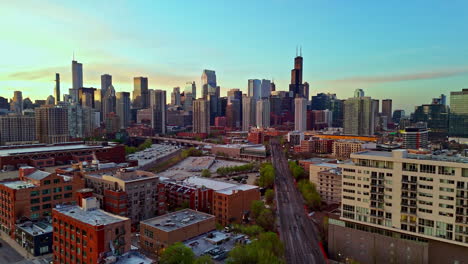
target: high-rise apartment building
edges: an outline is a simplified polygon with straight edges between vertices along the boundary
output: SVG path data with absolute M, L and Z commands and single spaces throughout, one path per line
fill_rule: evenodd
M 61 95 L 60 90 L 60 75 L 61 74 L 57 73 L 55 75 L 55 85 L 54 92 L 55 104 L 58 105 L 58 103 L 60 100 Z
M 82 106 L 76 103 L 71 103 L 66 107 L 67 111 L 68 129 L 70 137 L 75 138 L 83 138 L 92 136 L 95 128 L 96 128 L 95 120 L 95 111 L 92 107 Z
M 295 99 L 295 130 L 298 131 L 302 131 L 300 132 L 306 131 L 307 121 L 307 99 L 306 99 L 302 97 L 298 97 L 296 98 Z
M 269 99 L 261 99 L 256 102 L 256 120 L 257 128 L 266 128 L 270 127 L 270 104 Z
M 245 131 L 249 131 L 251 126 L 252 127 L 256 127 L 256 101 L 253 97 L 244 95 L 242 99 L 242 130 Z
M 375 102 L 371 97 L 355 97 L 347 99 L 344 103 L 344 133 L 349 135 L 370 136 L 374 134 L 375 126 L 375 113 L 376 109 Z
M 36 129 L 35 118 L 32 116 L 28 116 L 13 114 L 15 115 L 6 115 L 0 116 L 0 145 L 15 145 L 37 143 L 36 133 Z
M 131 116 L 130 108 L 131 108 L 130 96 L 130 92 L 117 92 L 116 95 L 116 113 L 120 118 L 120 123 L 121 127 L 119 128 L 123 129 L 127 128 L 130 124 Z
M 382 115 L 387 117 L 388 122 L 390 122 L 392 117 L 392 99 L 386 99 L 382 100 Z
M 113 85 L 108 86 L 105 93 L 100 92 L 103 94 L 102 101 L 102 114 L 104 122 L 105 122 L 107 116 L 111 113 L 115 113 L 116 111 L 116 94 Z
M 198 99 L 194 101 L 193 106 L 193 132 L 196 133 L 204 133 L 209 134 L 210 132 L 210 108 L 209 103 L 207 100 L 203 99 Z
M 241 103 L 239 99 L 235 98 L 229 98 L 228 101 L 226 108 L 226 126 L 232 129 L 237 129 L 241 127 Z
M 164 90 L 151 90 L 150 93 L 150 107 L 153 111 L 153 115 L 152 126 L 154 130 L 155 133 L 162 134 L 166 134 L 166 123 L 167 118 L 166 113 L 166 91 Z
M 149 99 L 148 82 L 148 78 L 146 77 L 134 77 L 133 103 L 132 106 L 136 109 L 144 109 L 149 107 Z
M 468 242 L 468 159 L 461 157 L 443 155 L 415 154 L 405 150 L 393 150 L 392 152 L 366 151 L 351 154 L 352 161 L 339 164 L 343 174 L 341 213 L 342 226 L 346 228 L 346 232 L 339 232 L 334 234 L 334 250 L 342 250 L 346 247 L 351 247 L 346 253 L 347 257 L 359 256 L 358 261 L 362 261 L 369 256 L 380 256 L 372 260 L 378 262 L 399 263 L 403 262 L 402 257 L 421 263 L 441 263 L 436 260 L 428 260 L 434 251 L 438 251 L 437 256 L 439 261 L 467 256 Z M 365 251 L 374 252 L 378 250 L 379 254 L 360 254 L 359 244 L 349 245 L 344 237 L 346 233 L 351 233 L 371 239 L 372 233 L 381 234 L 389 248 L 372 248 L 377 246 L 365 247 Z M 462 263 L 456 260 L 449 263 Z M 420 243 L 409 243 L 416 240 Z
M 36 130 L 36 135 L 38 139 L 41 143 L 53 144 L 65 142 L 69 142 L 68 117 L 67 108 L 46 106 L 35 108 Z
M 453 137 L 468 137 L 468 89 L 462 89 L 462 91 L 456 92 L 450 92 L 450 112 L 449 131 L 449 135 Z
M 107 92 L 107 90 L 112 84 L 112 75 L 108 74 L 105 74 L 101 75 L 101 89 L 102 97 L 104 97 Z
M 193 109 L 193 102 L 196 98 L 196 85 L 194 81 L 192 82 L 187 82 L 184 91 L 184 98 L 185 96 L 183 107 L 185 111 L 192 111 Z
M 256 100 L 260 99 L 261 97 L 262 82 L 258 79 L 249 79 L 248 82 L 248 96 L 253 98 Z
M 69 93 L 72 101 L 74 102 L 78 102 L 79 98 L 78 93 L 79 88 L 83 88 L 83 67 L 82 63 L 78 63 L 77 61 L 73 60 L 72 63 L 72 88 L 71 88 Z
M 405 149 L 421 149 L 419 148 L 427 149 L 429 145 L 428 144 L 428 131 L 426 127 L 408 127 L 402 132 L 401 133 L 403 137 L 403 143 L 402 147 Z
M 364 91 L 361 89 L 356 89 L 354 92 L 354 97 L 364 97 L 365 95 Z
M 23 108 L 23 101 L 22 92 L 20 91 L 15 91 L 14 94 L 14 96 L 11 101 L 10 110 L 18 114 L 22 114 Z

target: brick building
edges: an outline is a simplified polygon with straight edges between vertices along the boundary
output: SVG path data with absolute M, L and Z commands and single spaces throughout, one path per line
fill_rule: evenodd
M 0 206 L 2 212 L 0 214 L 0 227 L 2 231 L 12 236 L 14 235 L 15 227 L 17 221 L 28 220 L 37 220 L 51 216 L 52 208 L 59 204 L 75 203 L 75 192 L 84 187 L 84 180 L 77 176 L 70 177 L 38 170 L 32 167 L 22 167 L 19 171 L 19 180 L 0 182 Z
M 188 208 L 198 211 L 206 212 L 210 212 L 212 207 L 213 190 L 205 187 L 206 186 L 200 186 L 189 184 L 182 182 L 171 182 L 167 181 L 163 184 L 165 185 L 166 201 L 169 207 L 173 208 L 177 208 L 185 206 L 188 206 Z
M 50 145 L 42 144 L 38 144 L 23 146 L 24 145 L 18 146 L 0 147 L 0 169 L 11 167 L 15 168 L 26 164 L 38 168 L 54 166 L 64 164 L 70 164 L 70 162 L 75 162 L 90 161 L 94 159 L 92 155 L 96 156 L 98 160 L 116 162 L 125 162 L 125 149 L 123 145 L 114 144 L 106 145 L 97 145 L 85 144 L 82 142 L 75 142 L 73 143 L 66 143 Z
M 307 153 L 312 153 L 323 154 L 332 153 L 334 140 L 332 140 L 315 138 L 312 138 L 308 140 L 303 140 L 300 142 L 300 146 L 296 149 L 295 147 L 296 152 Z
M 163 249 L 177 242 L 181 242 L 216 229 L 215 216 L 189 209 L 185 209 L 150 219 L 141 222 L 140 233 L 140 244 L 142 249 L 149 254 L 158 254 Z
M 333 155 L 338 159 L 349 159 L 351 154 L 365 149 L 369 149 L 376 148 L 376 144 L 375 143 L 359 141 L 357 140 L 339 140 L 334 142 L 333 147 Z
M 84 177 L 86 181 L 86 186 L 93 189 L 96 196 L 104 210 L 128 217 L 132 220 L 132 224 L 137 224 L 142 220 L 150 218 L 165 213 L 166 209 L 165 202 L 165 191 L 164 186 L 160 181 L 158 177 L 153 173 L 132 168 L 117 168 L 119 169 L 103 172 L 95 172 L 85 173 Z
M 83 199 L 82 206 L 63 206 L 53 209 L 53 250 L 54 254 L 53 261 L 54 264 L 65 263 L 101 263 L 107 254 L 119 255 L 129 251 L 131 242 L 131 224 L 130 219 L 120 216 L 114 215 L 99 209 L 97 200 L 94 196 L 89 198 Z

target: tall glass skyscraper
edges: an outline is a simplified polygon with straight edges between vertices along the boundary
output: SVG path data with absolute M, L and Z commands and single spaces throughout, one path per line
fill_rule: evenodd
M 468 89 L 464 89 L 459 92 L 451 92 L 450 97 L 450 109 L 449 130 L 449 135 L 453 137 L 468 137 Z

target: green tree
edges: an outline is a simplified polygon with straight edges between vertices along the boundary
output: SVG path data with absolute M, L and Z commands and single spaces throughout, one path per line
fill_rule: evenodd
M 213 264 L 214 262 L 211 258 L 211 257 L 207 255 L 205 255 L 198 257 L 194 262 L 194 264 Z
M 268 188 L 272 188 L 274 184 L 275 175 L 275 171 L 274 168 L 271 163 L 266 163 L 261 166 L 260 171 L 259 185 L 262 187 Z
M 292 174 L 295 179 L 299 179 L 304 178 L 306 177 L 305 170 L 299 165 L 298 165 L 296 161 L 289 161 L 289 167 Z
M 255 219 L 257 219 L 261 213 L 265 208 L 264 204 L 263 202 L 259 200 L 254 200 L 256 201 L 252 201 L 251 206 L 251 216 Z
M 203 169 L 201 173 L 201 176 L 204 177 L 208 178 L 211 177 L 211 172 L 207 169 Z
M 268 189 L 265 193 L 265 199 L 267 204 L 271 205 L 273 203 L 274 197 L 275 195 L 273 190 L 272 189 Z
M 192 250 L 180 242 L 177 242 L 165 249 L 161 255 L 161 257 L 159 263 L 164 264 L 190 264 L 194 263 L 195 259 L 195 256 Z
M 257 263 L 262 264 L 275 264 L 284 263 L 284 246 L 275 233 L 270 232 L 260 234 L 258 239 L 247 245 L 237 245 L 230 253 L 228 258 L 227 263 L 232 264 L 253 264 Z
M 272 231 L 275 229 L 275 216 L 272 210 L 267 208 L 263 210 L 262 210 L 258 217 L 256 219 L 256 223 L 265 230 Z

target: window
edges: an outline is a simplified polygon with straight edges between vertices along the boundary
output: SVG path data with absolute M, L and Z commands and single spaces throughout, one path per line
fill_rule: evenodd
M 49 196 L 44 196 L 46 197 L 42 197 L 42 202 L 44 202 L 51 201 L 51 197 Z
M 453 188 L 440 187 L 439 189 L 440 191 L 451 192 L 451 193 L 455 191 L 454 190 Z
M 42 207 L 42 209 L 50 209 L 51 208 L 51 204 L 43 204 Z
M 34 211 L 39 211 L 40 210 L 40 206 L 32 206 L 31 209 L 31 211 L 36 212 Z
M 443 166 L 439 166 L 438 168 L 438 172 L 439 174 L 448 175 L 455 175 L 455 168 Z
M 31 191 L 30 195 L 31 197 L 38 196 L 39 195 L 39 191 Z
M 56 184 L 60 183 L 60 179 L 55 179 L 54 178 L 53 183 Z
M 48 185 L 52 182 L 50 180 L 46 180 L 42 183 L 44 183 L 44 185 Z
M 50 194 L 50 189 L 43 189 L 42 192 L 43 195 Z
M 39 203 L 40 201 L 40 199 L 38 198 L 33 198 L 35 199 L 31 199 L 30 203 L 33 204 Z
M 73 189 L 72 185 L 68 185 L 64 187 L 64 190 L 67 191 L 71 191 Z
M 421 164 L 420 167 L 420 172 L 425 173 L 430 173 L 435 174 L 436 172 L 436 167 L 435 165 L 431 165 Z
M 413 163 L 403 163 L 403 171 L 410 171 L 417 172 L 418 170 L 418 165 Z
M 71 198 L 72 197 L 72 193 L 65 193 L 64 196 L 64 198 Z

